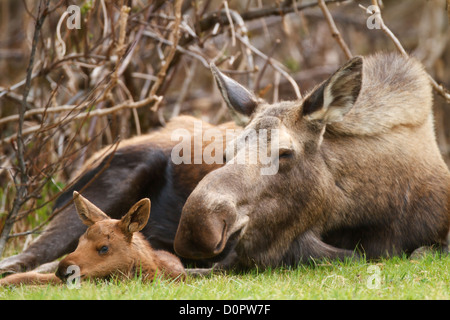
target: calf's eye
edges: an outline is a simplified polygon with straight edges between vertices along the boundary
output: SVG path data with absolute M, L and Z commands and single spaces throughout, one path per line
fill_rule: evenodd
M 102 255 L 107 253 L 109 249 L 108 246 L 102 246 L 98 251 L 99 254 Z

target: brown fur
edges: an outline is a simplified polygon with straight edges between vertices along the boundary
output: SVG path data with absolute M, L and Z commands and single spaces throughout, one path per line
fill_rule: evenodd
M 4 278 L 0 279 L 0 286 L 17 285 L 38 285 L 57 284 L 61 284 L 61 281 L 54 273 L 50 274 L 41 273 L 33 271 L 28 272 L 20 273 L 10 275 Z
M 34 271 L 12 275 L 0 280 L 0 285 L 21 284 L 57 284 L 67 279 L 72 273 L 67 270 L 69 266 L 77 266 L 80 271 L 80 279 L 108 278 L 114 276 L 127 279 L 140 275 L 144 281 L 152 281 L 158 276 L 170 279 L 179 280 L 185 278 L 185 272 L 180 260 L 175 256 L 167 252 L 159 250 L 153 250 L 149 243 L 139 231 L 144 227 L 148 220 L 150 209 L 150 199 L 143 199 L 134 205 L 126 215 L 120 220 L 112 219 L 85 198 L 75 192 L 74 199 L 80 219 L 89 227 L 84 235 L 80 237 L 77 249 L 60 261 L 56 274 L 42 274 Z M 106 252 L 102 252 L 101 248 L 108 248 Z
M 118 150 L 137 149 L 147 150 L 154 149 L 166 150 L 170 151 L 180 141 L 172 141 L 171 136 L 174 131 L 178 129 L 183 129 L 188 131 L 193 136 L 196 134 L 203 134 L 203 132 L 194 133 L 194 128 L 195 130 L 194 122 L 199 122 L 200 120 L 191 116 L 182 115 L 170 120 L 165 127 L 147 134 L 120 141 L 118 145 Z M 112 146 L 107 146 L 97 152 L 91 157 L 86 162 L 80 170 L 74 173 L 72 179 L 78 178 L 85 173 L 95 167 L 108 156 Z M 228 122 L 215 126 L 212 125 L 206 122 L 201 122 L 203 131 L 213 128 L 217 129 L 225 138 L 225 133 L 227 129 L 235 130 L 239 130 L 239 128 L 234 122 Z M 187 171 L 191 174 L 193 174 L 199 166 L 187 169 L 183 163 L 177 169 L 181 171 Z M 201 147 L 203 151 L 208 145 L 216 143 L 215 141 L 206 141 L 202 140 L 203 143 Z M 220 166 L 215 164 L 210 167 L 207 165 L 202 170 L 208 172 Z M 187 184 L 191 180 L 197 181 L 199 177 L 194 177 L 194 179 L 188 179 Z M 192 159 L 193 161 L 194 154 L 192 154 Z
M 450 222 L 449 192 L 450 174 L 439 152 L 433 130 L 431 88 L 421 63 L 392 54 L 352 59 L 300 101 L 291 101 L 274 104 L 258 103 L 239 139 L 243 138 L 249 129 L 280 129 L 281 143 L 278 173 L 270 176 L 262 176 L 260 172 L 261 164 L 227 165 L 208 174 L 186 200 L 175 239 L 175 250 L 181 256 L 195 258 L 210 258 L 234 249 L 237 255 L 234 264 L 244 267 L 293 264 L 313 258 L 337 258 L 350 257 L 359 249 L 370 258 L 411 252 L 420 246 L 433 245 L 446 249 Z M 247 107 L 252 96 L 241 97 L 244 90 L 233 91 L 240 85 L 228 77 L 216 77 L 226 101 L 235 101 L 229 107 L 237 111 L 241 109 L 240 100 Z

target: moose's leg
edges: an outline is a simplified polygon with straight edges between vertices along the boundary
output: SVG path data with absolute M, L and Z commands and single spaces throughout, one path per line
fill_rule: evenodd
M 80 193 L 113 218 L 118 219 L 127 212 L 130 207 L 141 198 L 145 196 L 154 188 L 154 181 L 162 181 L 161 172 L 163 173 L 167 160 L 161 150 L 121 148 L 115 154 L 110 162 L 106 157 L 100 165 L 89 171 L 69 190 L 60 196 L 55 204 L 55 208 L 59 208 L 71 199 L 74 190 L 80 191 L 92 178 L 96 178 Z M 79 237 L 85 232 L 86 228 L 82 223 L 77 214 L 73 204 L 69 204 L 66 208 L 56 215 L 43 232 L 24 252 L 0 261 L 0 274 L 28 271 L 44 263 L 50 262 L 76 249 Z M 105 170 L 101 171 L 107 162 L 109 165 Z
M 236 251 L 231 250 L 224 259 L 218 262 L 213 264 L 212 267 L 206 268 L 187 268 L 186 273 L 191 276 L 197 277 L 208 276 L 206 275 L 225 273 L 229 271 L 234 269 L 238 269 L 238 257 Z
M 61 284 L 61 280 L 57 278 L 55 274 L 46 274 L 30 271 L 30 272 L 14 274 L 6 277 L 0 280 L 0 286 L 15 285 L 40 285 L 57 284 Z
M 312 231 L 307 231 L 299 237 L 296 240 L 291 246 L 283 258 L 283 264 L 290 265 L 295 265 L 299 263 L 305 263 L 315 259 L 329 259 L 334 260 L 336 259 L 343 260 L 347 258 L 360 258 L 357 252 L 350 250 L 337 248 L 325 243 Z
M 57 270 L 59 265 L 59 261 L 57 260 L 43 264 L 32 270 L 33 271 L 39 273 L 55 273 Z

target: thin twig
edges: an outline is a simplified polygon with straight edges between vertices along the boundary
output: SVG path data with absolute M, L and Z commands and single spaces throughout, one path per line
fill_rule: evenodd
M 255 53 L 257 55 L 269 62 L 270 65 L 282 75 L 287 79 L 292 86 L 296 95 L 297 99 L 302 99 L 302 97 L 299 86 L 298 85 L 294 79 L 289 75 L 287 71 L 285 71 L 283 66 L 281 63 L 274 59 L 269 57 L 252 45 L 242 37 L 241 36 L 237 34 L 236 37 Z
M 70 118 L 65 116 L 55 119 L 54 123 L 60 125 L 87 117 L 104 116 L 109 114 L 114 113 L 122 109 L 128 109 L 139 108 L 154 102 L 157 104 L 161 103 L 162 97 L 160 96 L 152 96 L 136 102 L 126 101 L 110 108 L 104 109 L 100 109 L 81 113 L 77 115 Z M 41 130 L 42 126 L 38 125 L 23 130 L 22 134 L 27 135 Z M 11 142 L 11 140 L 17 138 L 17 134 L 14 134 L 2 140 L 2 142 L 7 143 Z
M 69 111 L 73 111 L 78 109 L 82 109 L 86 107 L 90 103 L 86 102 L 79 105 L 65 105 L 57 107 L 49 108 L 40 108 L 32 109 L 24 113 L 24 118 L 29 118 L 36 115 L 45 114 L 57 113 Z M 0 125 L 10 122 L 16 121 L 19 120 L 19 115 L 10 115 L 12 116 L 5 117 L 0 119 Z
M 223 2 L 225 9 L 225 11 L 227 18 L 228 19 L 231 31 L 232 47 L 235 47 L 236 43 L 235 32 L 234 23 L 233 25 L 233 20 L 231 17 L 230 11 L 229 9 L 227 0 L 226 0 Z
M 101 4 L 103 16 L 104 21 L 103 32 L 103 38 L 105 38 L 107 37 L 107 33 L 109 28 L 108 21 L 108 17 L 106 8 L 104 0 L 101 0 L 100 2 Z
M 10 235 L 10 237 L 16 237 L 23 236 L 36 233 L 44 226 L 63 210 L 73 203 L 73 199 L 71 199 L 62 206 L 54 210 L 50 216 L 45 219 L 42 223 L 35 227 L 31 230 L 25 232 L 17 233 Z M 110 148 L 114 149 L 110 153 L 106 162 L 98 172 L 85 184 L 77 191 L 82 192 L 98 178 L 109 166 L 120 143 L 120 140 L 117 140 Z M 78 179 L 73 181 L 64 188 L 59 194 L 63 193 L 73 186 L 81 177 L 81 175 Z M 109 147 L 108 150 L 109 152 Z
M 318 0 L 318 4 L 327 22 L 330 29 L 332 35 L 336 40 L 346 56 L 347 59 L 349 59 L 353 56 L 350 50 L 345 42 L 342 37 L 338 29 L 337 28 L 332 16 L 328 9 L 326 4 L 324 0 Z
M 248 35 L 248 30 L 243 19 L 237 11 L 228 9 L 227 14 L 235 23 L 239 26 L 240 32 L 239 36 L 244 39 L 245 44 L 246 43 L 250 43 L 250 41 Z M 247 62 L 248 68 L 251 71 L 255 70 L 253 56 L 251 53 L 251 50 L 246 45 L 244 52 L 247 58 Z M 250 76 L 248 79 L 248 86 L 252 88 L 252 83 L 251 78 Z M 236 37 L 236 34 L 234 34 L 234 37 Z M 240 54 L 241 52 L 237 53 Z
M 191 84 L 197 68 L 197 60 L 194 60 L 192 64 L 187 68 L 186 69 L 186 73 L 187 73 L 182 85 L 178 98 L 173 108 L 171 118 L 173 118 L 179 115 L 181 109 L 181 105 L 185 99 L 186 96 L 188 92 L 188 90 Z
M 269 59 L 267 59 L 264 64 L 260 71 L 256 80 L 255 83 L 253 91 L 256 92 L 258 92 L 260 83 L 261 80 L 269 63 Z M 273 55 L 281 42 L 281 40 L 280 39 L 276 39 L 274 44 L 268 55 L 268 58 L 272 58 Z
M 405 57 L 409 57 L 408 53 L 406 51 L 403 47 L 399 40 L 387 26 L 386 26 L 382 17 L 380 8 L 379 8 L 377 0 L 372 0 L 372 4 L 375 8 L 375 10 L 371 13 L 375 15 L 375 19 L 380 25 L 381 30 L 391 39 L 399 52 Z
M 193 50 L 188 50 L 183 47 L 179 45 L 175 46 L 173 42 L 160 37 L 159 35 L 151 31 L 147 30 L 143 31 L 143 35 L 151 38 L 171 47 L 176 47 L 177 51 L 190 56 L 200 61 L 204 66 L 204 67 L 209 69 L 209 63 L 204 57 L 199 54 L 192 51 Z M 155 79 L 151 79 L 156 81 L 158 78 L 154 76 L 151 76 Z
M 173 40 L 173 46 L 171 47 L 167 56 L 157 75 L 157 79 L 153 85 L 150 91 L 150 97 L 156 96 L 158 90 L 165 78 L 166 73 L 173 58 L 177 50 L 178 40 L 179 42 L 180 36 L 179 31 L 182 17 L 181 14 L 181 9 L 183 1 L 181 0 L 175 0 L 174 5 L 174 11 L 175 19 L 172 32 Z M 152 111 L 156 112 L 159 108 L 159 104 L 155 104 L 152 108 Z

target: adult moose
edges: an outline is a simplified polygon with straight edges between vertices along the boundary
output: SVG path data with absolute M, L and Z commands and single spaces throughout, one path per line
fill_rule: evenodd
M 234 264 L 240 267 L 292 265 L 310 258 L 340 258 L 353 255 L 355 249 L 362 250 L 369 258 L 408 252 L 425 245 L 434 245 L 447 250 L 447 236 L 450 224 L 450 174 L 438 150 L 433 129 L 431 88 L 422 66 L 417 61 L 392 54 L 365 57 L 354 57 L 302 100 L 269 104 L 259 100 L 250 92 L 212 66 L 216 81 L 226 102 L 231 109 L 250 118 L 249 122 L 237 140 L 246 139 L 248 130 L 279 130 L 279 160 L 279 171 L 274 175 L 260 175 L 261 164 L 227 164 L 205 176 L 188 198 L 183 209 L 174 244 L 176 252 L 183 257 L 206 259 L 234 250 L 236 257 Z M 259 150 L 253 145 L 237 147 L 236 156 L 248 157 Z

